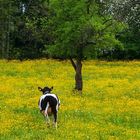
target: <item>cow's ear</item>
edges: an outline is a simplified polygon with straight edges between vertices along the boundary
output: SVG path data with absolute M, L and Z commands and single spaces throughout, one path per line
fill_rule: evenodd
M 53 89 L 53 86 L 50 88 L 52 92 Z
M 37 88 L 39 89 L 37 90 L 42 91 L 42 88 L 40 87 Z

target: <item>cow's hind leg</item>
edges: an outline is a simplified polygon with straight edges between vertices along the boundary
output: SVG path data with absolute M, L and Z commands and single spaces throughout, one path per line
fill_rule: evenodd
M 53 113 L 54 119 L 53 123 L 55 128 L 57 128 L 57 110 L 55 109 L 53 109 Z
M 48 102 L 45 110 L 44 115 L 46 119 L 47 125 L 50 126 L 50 120 L 48 114 L 49 103 Z

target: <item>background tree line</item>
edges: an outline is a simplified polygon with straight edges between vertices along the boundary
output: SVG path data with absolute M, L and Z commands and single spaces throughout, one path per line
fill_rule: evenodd
M 50 57 L 59 58 L 63 59 L 71 57 L 82 57 L 81 59 L 91 58 L 112 59 L 140 59 L 140 38 L 139 40 L 140 32 L 140 2 L 137 0 L 78 0 L 71 1 L 61 0 L 58 1 L 56 0 L 0 0 L 0 9 L 1 13 L 0 18 L 0 58 L 11 59 L 32 59 L 44 57 Z

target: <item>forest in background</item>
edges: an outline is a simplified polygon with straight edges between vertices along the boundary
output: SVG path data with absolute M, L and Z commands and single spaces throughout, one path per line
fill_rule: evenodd
M 27 59 L 48 58 L 54 58 L 65 59 L 70 58 L 87 59 L 91 59 L 124 60 L 140 59 L 140 38 L 139 40 L 140 32 L 140 4 L 139 0 L 58 0 L 0 0 L 0 59 L 18 59 L 23 60 Z

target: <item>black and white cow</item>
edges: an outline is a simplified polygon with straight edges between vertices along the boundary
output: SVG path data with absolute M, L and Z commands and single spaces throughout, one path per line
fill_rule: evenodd
M 49 116 L 52 115 L 54 116 L 54 124 L 56 128 L 57 126 L 57 115 L 60 104 L 60 100 L 58 99 L 57 95 L 51 93 L 51 92 L 53 88 L 54 87 L 48 88 L 50 87 L 43 87 L 45 88 L 38 87 L 38 90 L 42 92 L 43 94 L 40 98 L 38 105 L 39 105 L 40 111 L 46 118 L 47 120 L 48 125 L 50 123 Z

